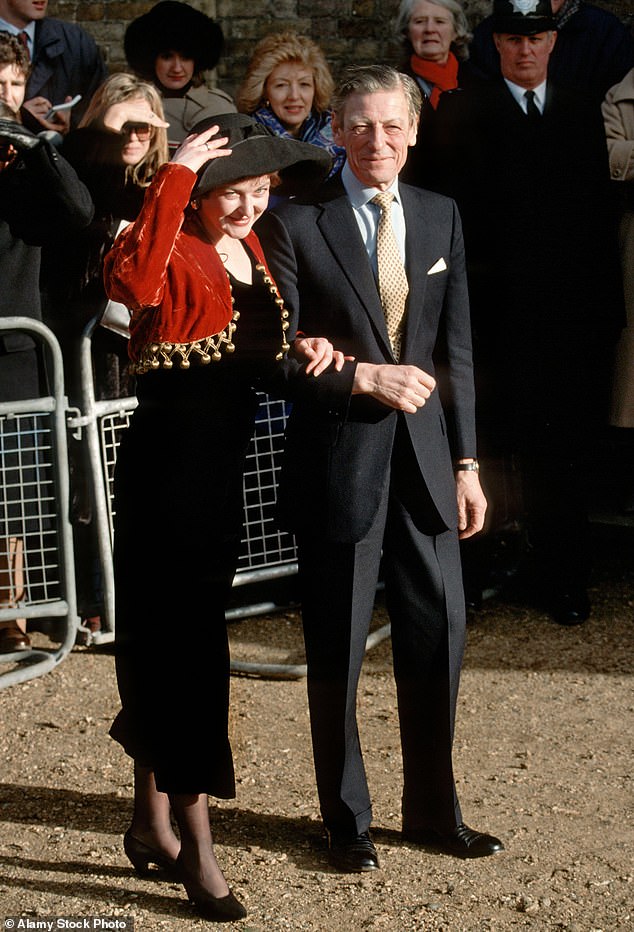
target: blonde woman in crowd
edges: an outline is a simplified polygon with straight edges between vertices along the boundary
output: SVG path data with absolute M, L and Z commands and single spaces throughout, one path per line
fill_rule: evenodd
M 251 115 L 275 134 L 311 143 L 327 150 L 333 159 L 331 174 L 335 174 L 342 166 L 345 159 L 345 150 L 334 143 L 331 122 L 330 100 L 334 86 L 333 79 L 322 49 L 308 37 L 292 32 L 283 32 L 266 35 L 255 47 L 244 78 L 236 97 L 238 110 Z
M 44 251 L 43 280 L 46 296 L 45 319 L 60 341 L 63 352 L 67 392 L 72 403 L 83 408 L 80 362 L 80 341 L 86 324 L 109 305 L 103 283 L 103 259 L 120 229 L 136 218 L 141 208 L 146 190 L 158 168 L 168 160 L 167 136 L 160 95 L 154 86 L 130 74 L 121 73 L 110 76 L 95 92 L 78 128 L 69 133 L 63 144 L 63 153 L 89 191 L 95 207 L 94 219 L 88 228 L 56 241 Z M 96 545 L 90 526 L 92 506 L 83 463 L 84 447 L 71 441 L 72 512 L 77 554 L 78 605 L 84 626 L 93 631 L 99 629 L 100 597 L 96 583 L 99 578 Z M 129 369 L 126 308 L 119 308 L 116 317 L 111 309 L 104 326 L 96 327 L 91 338 L 95 393 L 98 399 L 124 397 L 134 394 L 134 382 Z

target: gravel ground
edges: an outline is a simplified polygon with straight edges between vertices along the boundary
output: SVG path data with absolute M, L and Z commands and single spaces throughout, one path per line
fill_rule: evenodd
M 244 932 L 278 930 L 426 930 L 617 930 L 634 928 L 632 802 L 632 624 L 634 613 L 634 535 L 630 529 L 596 529 L 600 555 L 591 592 L 596 610 L 587 625 L 567 630 L 552 623 L 546 615 L 501 599 L 491 600 L 471 619 L 458 714 L 454 765 L 466 821 L 502 837 L 507 850 L 492 858 L 467 862 L 402 844 L 399 834 L 400 757 L 389 639 L 369 650 L 359 691 L 361 731 L 374 802 L 374 835 L 383 869 L 370 875 L 338 875 L 326 865 L 313 777 L 304 680 L 275 680 L 243 676 L 232 677 L 232 735 L 238 778 L 237 800 L 210 805 L 219 859 L 234 890 L 247 906 L 250 917 L 235 926 Z M 130 819 L 132 787 L 130 762 L 106 733 L 118 705 L 111 651 L 106 647 L 77 647 L 51 674 L 0 691 L 0 866 L 0 916 L 20 916 L 34 923 L 50 916 L 134 917 L 136 930 L 182 932 L 210 926 L 194 915 L 177 883 L 137 878 L 123 853 L 120 838 Z M 298 613 L 289 611 L 230 624 L 232 651 L 235 659 L 259 662 L 303 662 Z M 386 622 L 379 598 L 374 626 Z

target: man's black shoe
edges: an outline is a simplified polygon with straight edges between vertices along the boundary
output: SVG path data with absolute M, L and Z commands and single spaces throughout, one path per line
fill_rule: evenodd
M 566 626 L 573 626 L 581 624 L 589 618 L 591 610 L 591 606 L 587 593 L 583 589 L 574 591 L 561 593 L 553 599 L 550 610 L 553 618 L 558 624 Z
M 437 849 L 449 854 L 463 858 L 475 858 L 488 856 L 504 850 L 504 845 L 499 839 L 491 835 L 476 831 L 461 823 L 454 831 L 446 834 L 431 830 L 415 829 L 403 829 L 402 836 L 405 841 L 426 847 Z
M 367 831 L 356 836 L 345 836 L 329 835 L 329 859 L 331 864 L 340 871 L 349 872 L 364 872 L 379 869 L 378 855 L 374 844 Z

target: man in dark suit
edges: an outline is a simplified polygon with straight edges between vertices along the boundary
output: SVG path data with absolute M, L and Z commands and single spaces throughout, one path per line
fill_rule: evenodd
M 474 334 L 474 352 L 479 415 L 478 432 L 484 460 L 505 459 L 517 464 L 522 486 L 522 522 L 527 530 L 528 551 L 515 585 L 522 584 L 521 594 L 548 610 L 559 624 L 576 625 L 588 619 L 591 608 L 587 591 L 592 564 L 587 494 L 601 423 L 606 423 L 606 404 L 611 350 L 624 320 L 616 235 L 616 216 L 611 204 L 606 142 L 599 106 L 592 98 L 558 86 L 548 76 L 550 56 L 558 41 L 548 0 L 523 5 L 514 0 L 494 0 L 494 36 L 502 75 L 448 100 L 443 112 L 445 149 L 439 150 L 437 179 L 427 179 L 431 187 L 455 198 L 463 218 Z M 505 507 L 499 495 L 487 490 L 494 515 Z
M 77 24 L 46 16 L 48 0 L 0 0 L 0 29 L 18 37 L 27 49 L 31 60 L 31 68 L 27 83 L 25 100 L 22 109 L 22 121 L 32 132 L 51 131 L 64 135 L 71 126 L 76 128 L 93 94 L 107 76 L 107 70 L 101 52 L 90 34 Z M 83 98 L 72 111 L 61 111 L 48 121 L 46 116 L 52 105 L 58 105 L 78 94 Z
M 377 869 L 377 853 L 369 834 L 371 806 L 356 722 L 356 693 L 382 558 L 387 605 L 390 616 L 404 768 L 402 823 L 404 839 L 468 857 L 489 855 L 503 847 L 499 840 L 463 825 L 453 777 L 451 751 L 465 624 L 458 541 L 481 529 L 486 507 L 477 472 L 469 314 L 460 219 L 453 201 L 399 184 L 398 175 L 415 140 L 421 101 L 415 81 L 386 66 L 352 69 L 335 96 L 333 127 L 336 142 L 346 148 L 347 160 L 341 175 L 308 202 L 294 200 L 275 208 L 258 231 L 282 295 L 304 331 L 324 334 L 348 357 L 342 372 L 325 373 L 312 382 L 312 397 L 295 400 L 290 418 L 281 493 L 283 510 L 298 540 L 300 588 L 308 669 L 308 690 L 317 784 L 333 865 L 346 872 Z M 391 215 L 402 277 L 404 259 L 408 290 L 403 321 L 388 328 L 384 309 L 389 303 L 383 255 L 377 257 L 377 238 L 383 210 L 371 200 L 382 193 L 392 193 Z M 443 410 L 434 372 L 434 354 L 442 347 L 446 365 L 447 407 Z

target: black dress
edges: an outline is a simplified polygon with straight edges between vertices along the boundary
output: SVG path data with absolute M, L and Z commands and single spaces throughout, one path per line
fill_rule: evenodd
M 153 768 L 159 790 L 174 793 L 205 793 L 226 799 L 235 796 L 233 762 L 228 734 L 229 658 L 225 606 L 237 564 L 242 518 L 242 473 L 258 404 L 256 392 L 276 370 L 275 358 L 281 347 L 280 313 L 253 262 L 253 286 L 231 280 L 235 306 L 241 313 L 234 339 L 237 351 L 205 366 L 146 373 L 137 379 L 138 407 L 122 441 L 115 477 L 116 672 L 123 707 L 109 732 L 138 763 Z

